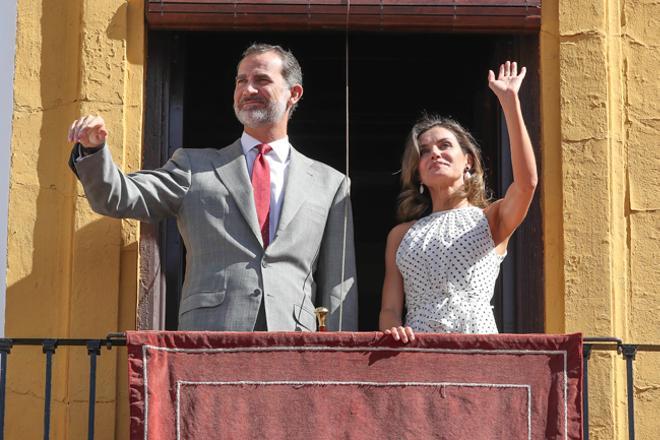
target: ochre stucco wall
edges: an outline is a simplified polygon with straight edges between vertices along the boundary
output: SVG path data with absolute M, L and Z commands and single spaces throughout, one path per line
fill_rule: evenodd
M 548 332 L 580 331 L 589 336 L 617 336 L 628 342 L 659 343 L 660 287 L 660 157 L 657 149 L 660 94 L 658 90 L 660 4 L 651 0 L 543 0 L 541 43 L 542 164 L 545 264 L 546 328 Z M 6 334 L 12 336 L 102 337 L 109 332 L 134 328 L 138 262 L 138 224 L 107 219 L 92 214 L 78 184 L 66 166 L 70 146 L 66 142 L 66 128 L 77 115 L 93 112 L 103 114 L 110 128 L 112 154 L 125 170 L 140 168 L 143 109 L 144 28 L 142 0 L 73 0 L 49 2 L 18 0 L 18 12 L 8 251 Z M 43 402 L 43 356 L 38 348 L 16 348 L 10 357 L 6 427 L 7 439 L 40 439 Z M 613 353 L 593 353 L 590 370 L 591 439 L 626 439 L 625 362 Z M 52 438 L 84 438 L 86 427 L 87 361 L 84 349 L 58 349 L 54 366 Z M 126 361 L 122 350 L 103 351 L 99 364 L 96 439 L 127 438 Z M 637 438 L 660 438 L 660 355 L 640 352 L 635 363 Z
M 126 169 L 136 169 L 140 166 L 144 45 L 143 2 L 139 0 L 70 0 L 62 1 L 18 0 L 18 9 L 8 243 L 6 335 L 10 337 L 37 337 L 100 338 L 111 332 L 134 328 L 137 269 L 137 223 L 101 218 L 91 212 L 80 188 L 66 164 L 70 150 L 66 140 L 68 126 L 79 114 L 98 113 L 104 116 L 116 145 L 131 145 L 127 149 L 113 148 L 114 157 Z M 42 439 L 44 357 L 39 347 L 15 347 L 9 360 L 6 423 L 6 439 Z M 54 357 L 51 438 L 86 439 L 86 428 L 89 365 L 85 347 L 74 349 L 59 348 Z M 126 371 L 125 350 L 104 351 L 99 360 L 96 432 L 97 439 L 127 438 L 128 427 Z
M 614 336 L 630 343 L 660 343 L 660 239 L 660 153 L 657 146 L 660 135 L 660 91 L 657 71 L 660 66 L 660 4 L 653 1 L 543 0 L 542 60 L 543 158 L 545 240 L 546 246 L 546 328 L 547 332 L 580 331 L 587 336 Z M 589 378 L 591 435 L 595 439 L 627 439 L 625 362 L 613 352 L 592 353 Z M 639 438 L 660 438 L 660 353 L 638 353 L 635 368 L 636 430 Z

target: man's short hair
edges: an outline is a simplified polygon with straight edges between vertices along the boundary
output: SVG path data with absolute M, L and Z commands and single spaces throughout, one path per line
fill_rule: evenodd
M 288 86 L 292 87 L 297 84 L 302 85 L 303 83 L 303 76 L 301 67 L 298 61 L 291 51 L 285 49 L 278 45 L 274 45 L 262 43 L 252 43 L 243 53 L 239 64 L 248 56 L 272 52 L 276 53 L 282 59 L 282 75 Z M 298 104 L 296 102 L 292 107 L 290 113 L 293 113 Z

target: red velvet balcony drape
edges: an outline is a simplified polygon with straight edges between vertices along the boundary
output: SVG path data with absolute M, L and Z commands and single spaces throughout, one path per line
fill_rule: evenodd
M 582 380 L 581 335 L 419 335 L 415 343 L 403 346 L 375 333 L 221 333 L 134 332 L 128 334 L 131 411 L 131 439 L 231 439 L 364 438 L 539 439 L 582 439 L 581 400 Z

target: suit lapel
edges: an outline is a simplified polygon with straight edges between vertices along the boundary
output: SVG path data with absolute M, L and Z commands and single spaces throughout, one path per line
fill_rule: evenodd
M 284 190 L 284 198 L 276 235 L 285 228 L 295 216 L 306 199 L 313 186 L 313 173 L 311 167 L 313 161 L 300 153 L 291 146 L 291 156 L 289 166 L 287 181 Z
M 216 172 L 221 181 L 226 187 L 236 202 L 239 210 L 257 239 L 262 243 L 262 239 L 257 217 L 252 187 L 248 173 L 244 155 L 242 149 L 240 139 L 228 147 L 219 151 L 220 154 L 214 162 Z

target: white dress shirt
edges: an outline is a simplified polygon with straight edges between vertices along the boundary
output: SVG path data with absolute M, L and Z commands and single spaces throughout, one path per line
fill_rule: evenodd
M 284 197 L 284 188 L 288 173 L 288 168 L 290 160 L 290 145 L 287 137 L 268 143 L 272 149 L 266 156 L 270 169 L 270 203 L 269 226 L 269 241 L 273 242 L 279 221 L 282 204 Z M 241 137 L 241 144 L 246 160 L 249 176 L 252 176 L 252 172 L 254 161 L 258 153 L 256 146 L 263 143 L 244 132 Z

